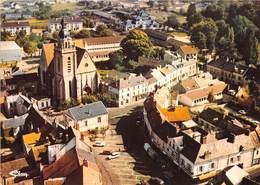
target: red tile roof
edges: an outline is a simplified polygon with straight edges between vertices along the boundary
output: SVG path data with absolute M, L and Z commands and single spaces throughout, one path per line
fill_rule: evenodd
M 109 44 L 120 43 L 122 41 L 123 37 L 121 36 L 109 36 L 105 37 L 96 37 L 84 39 L 84 41 L 85 41 L 87 45 L 96 45 Z
M 187 45 L 182 45 L 184 46 L 180 46 L 180 50 L 185 54 L 194 54 L 198 53 L 198 49 L 195 48 L 191 46 Z
M 5 22 L 1 24 L 1 27 L 5 28 L 12 27 L 22 27 L 29 26 L 29 22 L 27 21 L 14 21 L 10 22 Z

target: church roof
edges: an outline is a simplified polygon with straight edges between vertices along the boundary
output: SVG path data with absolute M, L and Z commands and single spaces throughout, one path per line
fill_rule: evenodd
M 45 59 L 46 61 L 48 67 L 49 65 L 52 61 L 54 57 L 54 43 L 46 43 L 48 44 L 43 44 L 43 52 L 45 56 Z

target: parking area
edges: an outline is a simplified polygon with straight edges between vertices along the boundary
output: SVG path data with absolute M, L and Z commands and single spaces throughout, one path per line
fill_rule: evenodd
M 106 146 L 104 147 L 94 147 L 95 152 L 99 155 L 99 157 L 105 165 L 109 172 L 110 173 L 115 176 L 119 179 L 120 184 L 125 185 L 129 185 L 138 184 L 141 179 L 146 180 L 150 179 L 151 175 L 157 173 L 152 170 L 157 168 L 153 166 L 152 162 L 144 151 L 142 147 L 142 143 L 140 135 L 136 130 L 136 126 L 135 124 L 137 116 L 133 116 L 132 114 L 138 115 L 141 113 L 139 108 L 138 110 L 132 110 L 134 111 L 129 113 L 132 115 L 127 114 L 117 117 L 110 119 L 110 129 L 106 132 L 106 136 L 104 139 Z M 110 151 L 114 152 L 119 151 L 120 153 L 120 157 L 111 160 L 107 160 L 108 155 L 103 154 L 104 151 Z

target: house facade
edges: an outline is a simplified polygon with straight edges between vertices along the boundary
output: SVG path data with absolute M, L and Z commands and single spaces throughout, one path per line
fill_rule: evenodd
M 123 38 L 122 36 L 106 36 L 108 37 L 104 37 L 88 38 L 84 39 L 84 46 L 87 51 L 94 62 L 105 61 L 109 59 L 109 54 L 119 50 L 122 49 L 120 45 L 121 42 Z
M 68 31 L 78 31 L 82 29 L 83 27 L 83 20 L 78 17 L 69 17 L 64 19 L 65 23 L 65 30 Z M 48 28 L 49 32 L 53 33 L 55 31 L 59 31 L 62 27 L 61 23 L 61 19 L 57 18 L 53 19 L 50 19 L 48 22 Z
M 183 80 L 176 85 L 176 86 L 172 88 L 179 93 L 179 101 L 183 104 L 191 107 L 205 104 L 211 102 L 215 101 L 220 100 L 223 98 L 223 92 L 227 86 L 223 81 L 216 80 L 218 79 L 213 80 L 211 75 L 207 77 L 209 78 L 198 76 L 194 77 Z
M 259 127 L 251 127 L 249 131 L 242 126 L 237 129 L 237 127 L 232 127 L 230 122 L 226 122 L 227 130 L 224 127 L 225 132 L 221 131 L 214 131 L 208 132 L 197 124 L 190 124 L 188 123 L 191 118 L 187 117 L 185 111 L 177 107 L 173 110 L 169 109 L 162 109 L 157 103 L 156 95 L 150 95 L 146 100 L 144 104 L 144 120 L 148 133 L 151 142 L 174 163 L 188 175 L 192 178 L 202 180 L 213 176 L 224 169 L 229 166 L 238 165 L 244 168 L 248 168 L 258 163 L 259 139 L 258 140 L 259 132 Z
M 119 107 L 128 105 L 145 98 L 149 93 L 154 92 L 157 88 L 165 86 L 165 87 L 170 88 L 177 84 L 180 80 L 186 79 L 197 74 L 197 60 L 195 56 L 187 60 L 183 59 L 180 54 L 176 53 L 172 54 L 171 63 L 166 65 L 163 67 L 160 66 L 152 69 L 147 73 L 143 75 L 139 75 L 131 74 L 128 79 L 126 78 L 122 78 L 116 81 L 114 81 L 108 85 L 108 92 L 114 96 L 117 100 L 117 104 Z
M 82 106 L 78 106 L 68 109 L 68 110 L 64 115 L 64 120 L 71 126 L 77 130 L 81 132 L 83 132 L 91 130 L 98 128 L 98 129 L 105 128 L 108 126 L 108 113 L 105 106 L 104 105 L 100 100 L 99 102 L 95 102 L 90 104 L 87 104 Z
M 208 63 L 207 66 L 207 71 L 211 73 L 212 74 L 214 78 L 218 78 L 230 84 L 240 85 L 246 82 L 245 77 L 247 72 L 249 68 L 247 66 L 241 65 L 231 61 L 226 61 L 219 59 L 218 60 L 214 60 Z
M 8 32 L 13 36 L 15 36 L 18 32 L 23 31 L 25 31 L 26 35 L 30 35 L 31 31 L 30 26 L 28 21 L 7 21 L 9 22 L 5 22 L 1 23 L 1 32 Z

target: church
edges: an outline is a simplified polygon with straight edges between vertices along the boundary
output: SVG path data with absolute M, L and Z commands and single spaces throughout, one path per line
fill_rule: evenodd
M 78 46 L 76 42 L 69 37 L 65 32 L 64 20 L 61 21 L 62 28 L 59 33 L 59 37 L 57 42 L 53 43 L 48 43 L 43 45 L 41 60 L 40 65 L 40 75 L 41 85 L 46 92 L 48 96 L 52 97 L 52 104 L 55 106 L 61 106 L 66 100 L 71 99 L 76 101 L 81 99 L 84 94 L 97 91 L 99 81 L 99 77 L 95 66 L 88 52 L 82 47 Z

